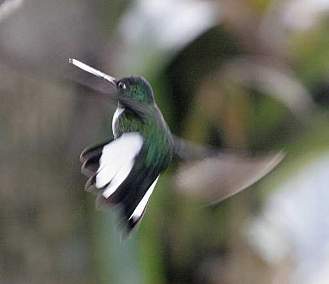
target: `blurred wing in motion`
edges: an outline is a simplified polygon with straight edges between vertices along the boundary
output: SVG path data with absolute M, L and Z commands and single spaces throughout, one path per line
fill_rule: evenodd
M 216 148 L 209 146 L 206 147 L 198 144 L 196 144 L 188 140 L 181 138 L 177 136 L 173 136 L 174 144 L 174 150 L 175 156 L 181 160 L 185 161 L 189 161 L 198 160 L 213 156 L 218 155 L 219 151 Z
M 96 92 L 97 95 L 105 96 L 111 99 L 115 102 L 117 102 L 115 83 L 115 78 L 100 71 L 82 62 L 75 59 L 69 58 L 68 62 L 69 64 L 68 68 L 70 68 L 69 76 L 68 81 L 72 83 L 72 82 L 90 91 Z
M 115 78 L 80 61 L 76 59 L 70 58 L 68 59 L 69 64 L 74 67 L 70 75 L 70 81 L 86 89 L 104 97 L 111 99 L 113 103 L 118 103 L 118 95 Z M 152 112 L 152 108 L 147 107 L 145 104 L 136 101 L 128 96 L 120 97 L 120 102 L 125 105 L 133 109 L 139 116 L 143 117 L 150 112 Z
M 211 203 L 217 203 L 247 188 L 255 183 L 270 172 L 281 162 L 285 155 L 282 151 L 273 154 L 269 154 L 258 157 L 252 157 L 243 154 L 225 153 L 215 154 L 215 149 L 196 145 L 186 142 L 182 139 L 179 139 L 180 145 L 177 149 L 179 157 L 191 161 L 180 167 L 176 176 L 176 183 L 178 191 L 188 195 L 194 196 Z

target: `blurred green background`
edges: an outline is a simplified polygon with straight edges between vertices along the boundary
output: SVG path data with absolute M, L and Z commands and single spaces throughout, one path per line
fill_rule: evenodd
M 163 284 L 204 283 L 208 284 L 295 283 L 316 284 L 329 283 L 329 177 L 329 117 L 329 0 L 236 0 L 149 0 L 127 1 L 0 0 L 0 283 L 37 283 Z M 116 106 L 106 99 L 72 82 L 76 79 L 68 60 L 71 56 L 117 77 L 133 74 L 145 76 L 153 86 L 160 109 L 173 132 L 196 143 L 213 145 L 223 149 L 267 154 L 284 149 L 287 155 L 284 161 L 268 176 L 249 189 L 219 204 L 207 206 L 209 192 L 219 191 L 233 180 L 238 179 L 242 169 L 238 166 L 208 177 L 209 172 L 200 170 L 189 172 L 178 162 L 162 175 L 139 229 L 126 241 L 121 240 L 113 211 L 95 210 L 93 195 L 83 191 L 85 179 L 80 174 L 79 155 L 83 148 L 111 135 L 110 122 Z

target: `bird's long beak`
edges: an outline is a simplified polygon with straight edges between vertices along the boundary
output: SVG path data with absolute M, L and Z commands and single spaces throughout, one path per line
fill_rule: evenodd
M 117 87 L 116 80 L 115 78 L 100 71 L 78 60 L 73 58 L 69 58 L 69 63 L 72 64 L 77 67 L 100 78 L 104 79 L 110 83 L 115 87 Z

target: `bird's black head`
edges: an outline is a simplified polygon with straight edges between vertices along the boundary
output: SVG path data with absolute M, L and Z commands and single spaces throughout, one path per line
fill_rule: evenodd
M 118 90 L 118 94 L 119 100 L 119 102 L 121 98 L 123 101 L 125 97 L 142 104 L 153 104 L 154 102 L 154 96 L 152 88 L 150 84 L 142 77 L 135 77 L 133 76 L 129 77 L 123 78 L 115 82 Z

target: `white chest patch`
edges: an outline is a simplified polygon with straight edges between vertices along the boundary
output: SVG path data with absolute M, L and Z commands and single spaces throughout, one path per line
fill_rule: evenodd
M 125 133 L 110 143 L 104 146 L 100 160 L 100 165 L 96 177 L 96 188 L 102 188 L 108 184 L 110 184 L 103 190 L 103 196 L 107 198 L 114 193 L 121 184 L 128 176 L 130 172 L 134 165 L 135 159 L 142 147 L 143 143 L 143 137 L 139 133 L 135 132 L 131 132 L 129 133 Z
M 120 115 L 124 112 L 125 108 L 124 108 L 120 106 L 118 106 L 113 116 L 112 121 L 112 130 L 114 138 L 118 137 L 117 136 L 117 134 L 115 130 L 115 125 Z

